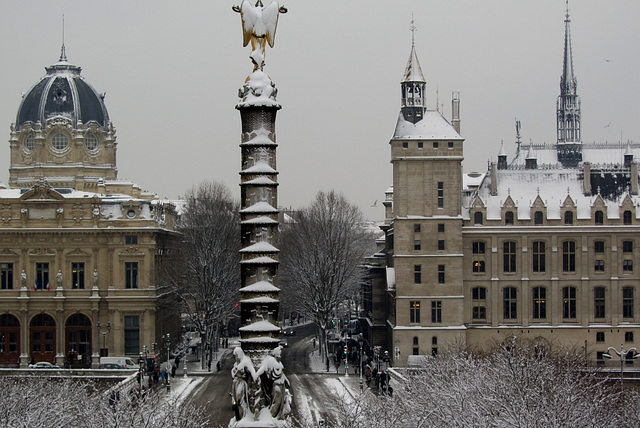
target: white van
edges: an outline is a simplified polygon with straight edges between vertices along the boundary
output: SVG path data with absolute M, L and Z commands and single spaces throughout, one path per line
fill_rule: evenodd
M 116 365 L 123 369 L 138 369 L 139 367 L 130 357 L 118 356 L 109 356 L 105 357 L 100 357 L 100 366 L 107 365 L 105 364 L 112 365 Z

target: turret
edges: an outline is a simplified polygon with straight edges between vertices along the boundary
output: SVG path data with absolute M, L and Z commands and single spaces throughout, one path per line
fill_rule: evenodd
M 426 109 L 425 93 L 426 89 L 426 81 L 423 75 L 415 49 L 414 37 L 412 37 L 412 45 L 410 55 L 401 84 L 402 96 L 402 105 L 401 110 L 405 120 L 414 124 L 423 119 Z M 416 29 L 412 27 L 412 32 Z

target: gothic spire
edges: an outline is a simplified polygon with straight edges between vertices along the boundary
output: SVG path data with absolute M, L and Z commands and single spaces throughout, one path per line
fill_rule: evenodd
M 423 118 L 426 108 L 425 96 L 426 86 L 426 81 L 423 75 L 415 49 L 415 34 L 416 28 L 412 19 L 410 29 L 412 33 L 412 43 L 410 55 L 401 84 L 402 96 L 402 107 L 401 109 L 404 119 L 415 124 Z
M 568 0 L 566 2 L 567 7 L 565 17 L 565 30 L 564 47 L 563 68 L 563 72 L 561 78 L 561 93 L 568 95 L 575 95 L 577 86 L 575 76 L 574 77 L 572 54 L 570 31 L 570 22 L 568 6 Z
M 412 43 L 410 55 L 405 71 L 404 75 L 403 82 L 426 82 L 426 81 L 423 75 L 417 55 L 415 51 L 415 31 L 417 30 L 412 19 L 411 24 L 410 30 L 412 33 Z

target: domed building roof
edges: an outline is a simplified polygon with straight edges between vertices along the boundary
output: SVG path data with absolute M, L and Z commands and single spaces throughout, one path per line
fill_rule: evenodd
M 17 130 L 21 129 L 26 121 L 30 121 L 34 123 L 39 122 L 44 126 L 47 119 L 56 116 L 62 116 L 72 120 L 74 125 L 79 121 L 84 124 L 90 121 L 95 121 L 102 130 L 106 130 L 109 123 L 109 119 L 106 107 L 104 103 L 104 95 L 98 94 L 94 88 L 80 75 L 81 68 L 68 62 L 63 47 L 59 61 L 51 66 L 45 68 L 47 73 L 24 95 L 17 114 L 16 125 Z

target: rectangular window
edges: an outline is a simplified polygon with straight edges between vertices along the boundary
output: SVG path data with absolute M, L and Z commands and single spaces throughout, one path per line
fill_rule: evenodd
M 542 287 L 536 287 L 532 289 L 533 293 L 533 319 L 546 319 L 546 288 Z
M 604 253 L 605 249 L 605 242 L 603 241 L 595 241 L 594 244 L 594 252 L 598 254 Z
M 454 143 L 452 142 L 448 142 L 448 149 L 451 150 L 454 148 Z
M 477 242 L 473 242 L 472 245 L 472 250 L 473 254 L 485 254 L 485 242 L 479 241 Z
M 124 351 L 126 355 L 130 355 L 134 354 L 137 355 L 140 351 L 140 335 L 139 316 L 124 316 L 124 338 L 125 342 Z
M 634 287 L 623 287 L 623 318 L 634 318 Z
M 626 253 L 633 253 L 633 241 L 623 241 L 623 252 Z
M 486 320 L 486 288 L 482 287 L 476 287 L 472 289 L 472 319 L 477 320 Z
M 564 287 L 562 291 L 563 293 L 563 319 L 576 319 L 576 309 L 577 305 L 576 298 L 576 287 Z
M 575 262 L 576 258 L 575 249 L 575 241 L 563 241 L 563 272 L 575 272 Z
M 402 142 L 402 148 L 404 149 L 408 149 L 408 142 Z
M 633 332 L 625 332 L 625 342 L 632 342 L 634 341 L 634 337 Z
M 517 319 L 517 289 L 514 287 L 507 287 L 503 289 L 503 319 Z
M 49 282 L 49 263 L 36 263 L 36 277 L 34 286 L 36 290 L 42 290 L 46 289 L 47 291 L 50 287 Z
M 420 284 L 421 282 L 421 265 L 415 265 L 414 268 L 414 283 L 416 284 Z
M 633 260 L 623 260 L 623 271 L 626 272 L 632 272 L 633 270 Z
M 423 148 L 423 142 L 418 142 L 418 149 L 422 150 Z
M 444 206 L 444 182 L 438 182 L 437 185 L 437 204 L 438 208 L 443 208 Z
M 445 282 L 445 265 L 438 265 L 438 283 L 440 284 L 444 284 Z
M 125 288 L 129 289 L 133 289 L 138 288 L 138 262 L 125 262 Z
M 437 142 L 433 142 L 433 149 L 436 150 L 438 149 L 439 143 Z
M 601 343 L 605 342 L 605 333 L 603 332 L 596 332 L 596 341 L 597 343 Z
M 431 322 L 434 323 L 441 323 L 442 321 L 442 301 L 432 301 L 431 304 Z
M 0 263 L 0 289 L 13 289 L 13 263 Z
M 533 244 L 533 260 L 532 267 L 534 272 L 540 273 L 545 272 L 546 266 L 545 267 L 546 257 L 546 246 L 545 242 L 541 241 L 534 241 Z
M 476 273 L 484 273 L 485 271 L 485 261 L 483 260 L 474 260 L 473 263 L 473 272 Z
M 410 323 L 420 323 L 420 301 L 410 301 Z
M 421 240 L 417 239 L 419 240 L 414 240 L 414 250 L 417 251 L 421 250 Z
M 421 231 L 421 225 L 419 224 L 414 224 L 414 233 L 420 233 Z
M 445 250 L 445 240 L 438 240 L 438 250 Z
M 503 271 L 506 273 L 512 273 L 516 272 L 516 242 L 512 241 L 508 241 L 503 243 Z
M 605 287 L 596 287 L 594 290 L 594 318 L 605 318 Z
M 444 233 L 445 231 L 445 224 L 438 224 L 438 233 Z
M 85 263 L 71 263 L 72 275 L 72 289 L 85 289 Z
M 605 268 L 604 267 L 604 260 L 595 260 L 594 263 L 594 271 L 599 272 L 604 272 Z
M 125 238 L 125 244 L 128 245 L 137 245 L 138 243 L 138 236 L 136 235 L 126 235 Z

